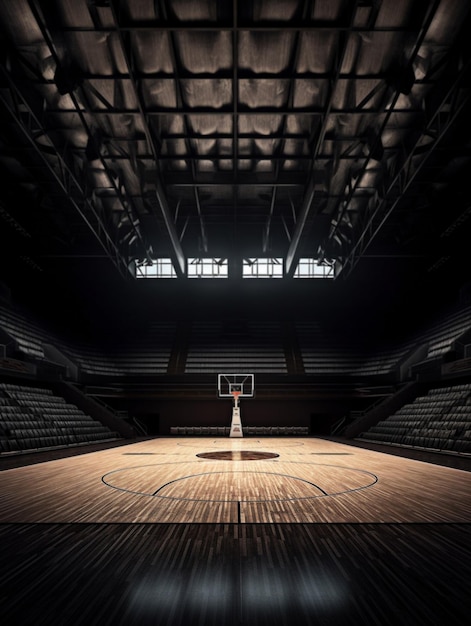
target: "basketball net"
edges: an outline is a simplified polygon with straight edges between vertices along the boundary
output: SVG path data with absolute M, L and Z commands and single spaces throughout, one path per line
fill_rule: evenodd
M 234 398 L 234 406 L 237 407 L 238 407 L 238 403 L 239 397 L 241 393 L 240 391 L 233 391 L 231 392 Z

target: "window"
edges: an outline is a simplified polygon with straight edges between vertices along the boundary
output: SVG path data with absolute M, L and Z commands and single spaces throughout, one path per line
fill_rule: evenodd
M 176 278 L 177 276 L 173 266 L 172 260 L 169 258 L 160 258 L 156 259 L 153 259 L 151 263 L 148 261 L 142 261 L 136 260 L 136 278 Z
M 334 262 L 320 261 L 315 258 L 301 258 L 293 276 L 295 278 L 321 278 L 334 279 Z
M 227 259 L 219 258 L 188 258 L 188 278 L 228 278 L 228 263 Z
M 283 260 L 280 258 L 251 258 L 243 260 L 243 278 L 283 278 Z

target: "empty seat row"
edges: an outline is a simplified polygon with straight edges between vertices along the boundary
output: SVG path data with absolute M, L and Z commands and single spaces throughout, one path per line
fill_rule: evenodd
M 0 453 L 19 452 L 27 450 L 56 447 L 106 441 L 119 438 L 118 434 L 90 416 L 74 405 L 67 403 L 64 398 L 55 395 L 49 390 L 41 390 L 23 385 L 3 384 L 1 390 L 3 402 L 0 406 L 0 436 L 1 442 Z
M 0 436 L 0 453 L 17 453 L 23 451 L 41 450 L 89 444 L 92 443 L 102 443 L 120 438 L 117 433 L 107 432 L 107 433 L 80 434 L 80 433 L 70 434 L 38 435 L 34 434 L 20 438 Z
M 275 427 L 265 426 L 243 426 L 243 433 L 246 435 L 270 436 L 275 435 L 281 436 L 304 435 L 309 435 L 309 428 L 304 426 L 279 426 Z M 213 426 L 208 427 L 200 426 L 172 426 L 170 429 L 170 435 L 182 435 L 193 436 L 197 435 L 212 436 L 228 436 L 230 433 L 230 427 L 217 427 Z
M 471 405 L 467 404 L 470 391 L 467 384 L 444 387 L 429 390 L 426 394 L 418 397 L 411 403 L 406 404 L 392 415 L 380 421 L 361 434 L 357 439 L 443 451 L 466 453 L 471 452 Z

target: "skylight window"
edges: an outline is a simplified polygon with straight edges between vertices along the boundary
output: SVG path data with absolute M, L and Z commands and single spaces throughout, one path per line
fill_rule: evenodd
M 159 258 L 157 259 L 153 259 L 151 263 L 148 261 L 140 261 L 136 260 L 136 278 L 176 278 L 177 276 L 171 258 Z
M 249 258 L 243 260 L 243 278 L 283 278 L 283 258 Z
M 228 260 L 223 258 L 188 258 L 188 278 L 228 278 Z
M 293 276 L 295 278 L 315 278 L 334 279 L 334 262 L 320 261 L 315 258 L 301 258 Z

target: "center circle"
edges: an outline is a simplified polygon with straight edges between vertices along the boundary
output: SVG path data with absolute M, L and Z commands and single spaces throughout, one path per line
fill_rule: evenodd
M 377 476 L 368 471 L 349 467 L 311 463 L 290 464 L 290 473 L 282 471 L 240 470 L 206 471 L 199 473 L 185 474 L 179 471 L 178 464 L 167 464 L 144 465 L 116 469 L 102 475 L 102 482 L 107 486 L 122 492 L 174 500 L 205 502 L 255 502 L 309 500 L 320 497 L 333 496 L 361 491 L 374 485 L 378 480 Z M 271 464 L 271 469 L 282 469 L 280 464 Z M 165 467 L 168 471 L 166 479 L 162 473 Z
M 221 451 L 205 452 L 196 454 L 197 457 L 207 459 L 231 461 L 265 460 L 279 457 L 279 454 L 270 452 L 246 451 L 230 450 L 232 451 Z

